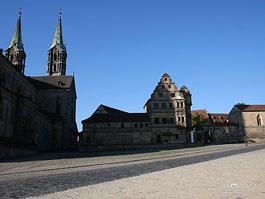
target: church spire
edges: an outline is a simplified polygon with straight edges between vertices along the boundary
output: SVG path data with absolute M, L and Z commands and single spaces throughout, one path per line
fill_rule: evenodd
M 63 50 L 65 51 L 66 50 L 65 46 L 63 42 L 62 27 L 61 20 L 61 16 L 62 14 L 60 10 L 59 15 L 59 17 L 57 26 L 54 37 L 53 41 L 50 47 L 50 49 L 57 45 Z
M 21 21 L 21 10 L 20 10 L 18 19 L 14 34 L 11 41 L 9 46 L 7 50 L 6 51 L 6 56 L 14 65 L 18 67 L 19 70 L 23 73 L 24 73 L 25 64 L 26 54 L 24 51 L 24 49 L 22 41 Z
M 47 69 L 46 74 L 48 76 L 58 76 L 65 75 L 66 73 L 66 59 L 67 57 L 66 48 L 63 42 L 62 28 L 61 17 L 61 12 L 60 10 L 59 15 L 58 23 L 57 25 L 53 41 L 48 51 Z

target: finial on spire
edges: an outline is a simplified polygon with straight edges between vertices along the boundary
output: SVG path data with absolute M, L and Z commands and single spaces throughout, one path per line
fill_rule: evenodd
M 60 7 L 59 12 L 59 18 L 61 18 L 62 13 L 62 9 Z
M 21 7 L 19 10 L 19 17 L 21 17 L 21 13 L 22 9 Z

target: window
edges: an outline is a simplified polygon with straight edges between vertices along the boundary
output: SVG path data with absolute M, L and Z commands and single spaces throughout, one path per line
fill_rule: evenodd
M 185 117 L 182 117 L 182 122 L 185 122 Z
M 136 124 L 135 122 L 134 127 L 137 128 L 138 126 L 137 122 Z
M 140 128 L 143 128 L 143 123 L 140 123 Z
M 167 124 L 167 118 L 162 118 L 162 122 L 163 124 Z
M 3 103 L 1 99 L 0 100 L 0 119 L 3 119 Z
M 172 109 L 173 109 L 173 103 L 169 103 L 169 108 Z
M 171 97 L 175 97 L 175 93 L 171 93 Z
M 262 115 L 261 117 L 260 113 L 257 117 L 257 124 L 258 126 L 263 125 Z
M 123 123 L 121 123 L 121 128 L 124 128 L 125 126 L 125 124 Z
M 179 135 L 177 133 L 175 136 L 175 139 L 179 139 Z
M 167 78 L 165 78 L 165 81 L 167 81 Z
M 162 88 L 165 89 L 165 85 L 162 85 Z
M 185 107 L 184 106 L 184 102 L 181 102 L 181 108 Z
M 168 86 L 169 90 L 171 87 L 170 83 Z
M 110 127 L 111 126 L 110 123 L 107 123 L 107 127 Z
M 158 93 L 159 98 L 160 97 L 163 97 L 163 93 Z
M 178 117 L 178 122 L 182 121 L 181 120 L 181 117 Z
M 165 103 L 161 103 L 161 107 L 162 109 L 166 109 L 167 108 L 167 104 Z
M 57 61 L 57 55 L 58 54 L 54 53 L 54 61 Z
M 160 123 L 159 118 L 154 118 L 154 122 L 155 124 L 159 124 Z
M 154 103 L 153 106 L 154 109 L 159 109 L 159 103 Z
M 177 102 L 177 108 L 181 107 L 180 106 L 179 102 Z
M 174 118 L 170 118 L 170 123 L 173 124 L 174 122 Z
M 91 137 L 87 136 L 86 141 L 88 143 L 90 143 L 90 138 Z
M 145 127 L 148 127 L 150 125 L 147 123 L 145 123 Z

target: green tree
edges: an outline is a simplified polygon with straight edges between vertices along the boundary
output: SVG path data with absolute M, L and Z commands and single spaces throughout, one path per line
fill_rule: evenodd
M 203 116 L 202 114 L 195 113 L 197 114 L 193 115 L 192 116 L 192 124 L 193 128 L 200 129 L 205 122 L 207 121 Z

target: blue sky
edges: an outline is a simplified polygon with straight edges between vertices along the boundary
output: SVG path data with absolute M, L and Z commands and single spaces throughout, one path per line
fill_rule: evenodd
M 91 115 L 99 105 L 103 104 L 130 112 L 143 112 L 143 106 L 150 96 L 163 74 L 168 73 L 179 88 L 184 85 L 188 87 L 192 94 L 193 109 L 205 109 L 212 113 L 228 113 L 234 105 L 239 102 L 250 104 L 264 104 L 265 44 L 265 1 L 261 0 L 121 0 L 49 0 L 45 1 L 23 0 L 10 0 L 1 2 L 0 13 L 0 48 L 6 49 L 11 41 L 17 20 L 19 8 L 22 8 L 22 34 L 24 46 L 27 56 L 25 74 L 31 76 L 45 76 L 47 56 L 47 52 L 52 41 L 57 23 L 59 9 L 62 9 L 63 40 L 66 45 L 68 54 L 67 63 L 67 75 L 75 75 L 78 98 L 77 97 L 77 122 L 81 131 L 81 120 L 85 119 Z

